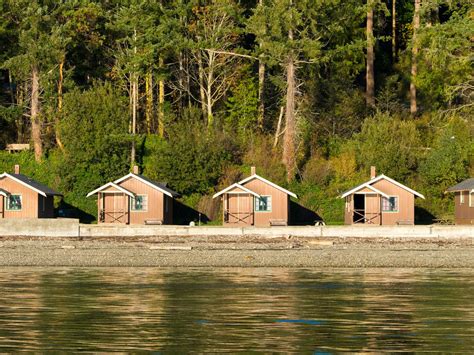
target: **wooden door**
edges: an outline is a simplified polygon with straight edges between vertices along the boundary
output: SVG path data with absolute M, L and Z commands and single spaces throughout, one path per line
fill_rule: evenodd
M 365 205 L 365 219 L 366 217 L 365 223 L 367 224 L 380 225 L 381 221 L 380 216 L 380 210 L 381 206 L 380 205 L 381 201 L 380 200 L 380 196 L 377 194 L 366 194 Z
M 124 194 L 120 193 L 108 193 L 103 195 L 104 203 L 103 207 L 104 211 L 104 223 L 128 223 L 128 215 L 129 217 L 128 209 L 128 205 L 127 201 L 128 197 Z
M 248 194 L 228 194 L 227 205 L 227 223 L 231 224 L 244 225 L 253 225 L 254 222 L 253 217 L 253 197 Z

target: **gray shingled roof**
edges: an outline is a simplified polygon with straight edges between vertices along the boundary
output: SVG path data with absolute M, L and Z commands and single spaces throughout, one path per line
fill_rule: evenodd
M 447 192 L 453 192 L 460 191 L 473 190 L 474 188 L 474 178 L 470 178 L 468 179 L 463 181 L 447 189 Z
M 10 175 L 30 186 L 40 191 L 41 191 L 48 196 L 62 196 L 62 194 L 53 190 L 47 186 L 40 183 L 22 174 L 12 174 Z
M 180 194 L 173 190 L 167 187 L 167 183 L 165 182 L 157 182 L 150 179 L 142 175 L 138 175 L 141 179 L 145 180 L 151 184 L 154 185 L 159 188 L 170 193 L 173 197 L 179 197 L 180 195 Z

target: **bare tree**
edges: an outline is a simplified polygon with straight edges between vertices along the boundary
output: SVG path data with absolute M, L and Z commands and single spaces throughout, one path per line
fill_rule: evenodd
M 417 74 L 417 59 L 419 48 L 418 49 L 417 33 L 419 29 L 420 25 L 420 14 L 421 0 L 415 0 L 415 5 L 413 21 L 412 51 L 411 73 L 410 88 L 410 111 L 413 115 L 417 113 L 417 91 L 415 82 Z
M 374 51 L 373 19 L 374 14 L 373 5 L 372 1 L 369 0 L 367 5 L 368 7 L 367 13 L 366 30 L 367 43 L 366 66 L 366 102 L 367 106 L 375 106 L 375 96 L 374 89 L 375 85 L 374 70 L 374 60 L 375 56 Z
M 39 98 L 40 94 L 39 75 L 38 67 L 34 64 L 31 69 L 31 105 L 30 109 L 31 115 L 31 131 L 32 139 L 34 147 L 35 160 L 40 162 L 43 154 L 43 146 L 41 134 L 41 124 L 39 115 L 40 109 L 40 105 Z

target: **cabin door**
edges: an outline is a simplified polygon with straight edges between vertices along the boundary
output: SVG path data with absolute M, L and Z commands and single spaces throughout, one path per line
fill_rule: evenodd
M 104 223 L 128 223 L 128 217 L 129 215 L 128 210 L 128 206 L 127 199 L 128 201 L 128 196 L 122 193 L 107 193 L 103 194 L 104 202 L 103 212 L 104 216 Z
M 380 207 L 381 202 L 380 197 L 378 194 L 366 194 L 365 203 L 365 223 L 367 224 L 376 225 L 380 225 L 381 223 L 381 217 L 380 219 L 381 213 L 380 214 L 381 209 L 381 205 Z
M 353 223 L 355 224 L 364 223 L 365 221 L 365 194 L 354 194 L 353 201 L 354 199 L 353 216 Z
M 253 195 L 247 194 L 237 193 L 239 194 L 228 194 L 227 209 L 227 216 L 226 220 L 228 224 L 247 225 L 254 225 L 253 210 Z

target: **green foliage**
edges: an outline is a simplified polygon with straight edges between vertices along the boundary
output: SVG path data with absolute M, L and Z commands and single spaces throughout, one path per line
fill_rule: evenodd
M 427 186 L 433 187 L 432 192 L 437 191 L 438 194 L 444 192 L 448 187 L 453 185 L 457 182 L 468 177 L 468 173 L 469 157 L 474 153 L 474 145 L 469 127 L 466 122 L 454 116 L 447 125 L 439 128 L 432 148 L 424 161 L 420 167 L 420 175 L 424 180 Z
M 363 125 L 360 133 L 356 135 L 353 142 L 347 144 L 355 144 L 357 148 L 356 157 L 358 166 L 367 171 L 372 166 L 376 166 L 379 172 L 398 180 L 403 181 L 416 169 L 418 161 L 420 146 L 420 138 L 414 121 L 405 121 L 385 113 L 378 113 L 374 116 L 366 119 Z
M 455 102 L 467 102 L 471 93 L 473 80 L 472 49 L 472 33 L 474 33 L 474 22 L 472 18 L 472 9 L 467 6 L 454 12 L 448 21 L 423 28 L 420 34 L 420 45 L 423 49 L 419 57 L 419 72 L 417 78 L 417 83 L 427 102 L 432 107 L 437 107 Z
M 413 1 L 396 1 L 397 52 L 393 58 L 388 39 L 391 35 L 391 20 L 382 1 L 338 0 L 189 1 L 175 0 L 152 2 L 144 0 L 106 1 L 0 0 L 0 148 L 11 142 L 26 143 L 30 141 L 31 72 L 33 65 L 40 75 L 39 119 L 45 155 L 41 163 L 35 162 L 32 153 L 0 154 L 0 169 L 11 171 L 18 162 L 26 174 L 64 193 L 63 208 L 79 209 L 89 218 L 97 212 L 94 198 L 85 199 L 87 192 L 129 171 L 131 138 L 130 131 L 131 82 L 138 88 L 136 145 L 138 162 L 150 178 L 167 182 L 184 197 L 181 202 L 215 217 L 218 206 L 210 197 L 216 190 L 247 175 L 251 166 L 256 166 L 259 174 L 298 193 L 300 204 L 317 212 L 329 223 L 342 223 L 343 201 L 337 197 L 343 191 L 367 179 L 370 166 L 424 193 L 428 199 L 416 201 L 418 206 L 437 216 L 452 212 L 452 196 L 443 194 L 447 187 L 474 173 L 473 135 L 472 0 L 432 0 L 423 2 L 419 32 L 416 82 L 420 113 L 415 119 L 407 113 L 413 27 Z M 295 143 L 298 181 L 289 187 L 285 183 L 287 173 L 281 159 L 286 118 L 283 114 L 278 145 L 274 144 L 280 109 L 286 98 L 286 68 L 289 61 L 295 64 L 295 113 L 297 118 Z M 364 89 L 367 6 L 374 6 L 376 114 L 366 107 Z M 264 130 L 257 129 L 259 81 L 259 66 L 265 64 L 263 88 Z M 158 126 L 158 118 L 164 123 L 165 136 L 161 138 L 144 131 Z M 164 93 L 163 104 L 157 92 Z M 57 132 L 64 148 L 59 147 Z
M 169 137 L 167 141 L 151 139 L 150 143 L 146 142 L 144 160 L 145 174 L 153 179 L 168 182 L 171 187 L 184 194 L 199 193 L 208 193 L 216 185 L 225 165 L 233 158 L 234 145 L 223 135 L 215 130 L 207 130 L 202 122 L 197 121 L 193 122 L 176 122 L 167 128 Z
M 58 172 L 62 182 L 61 187 L 66 191 L 71 191 L 76 202 L 85 200 L 85 195 L 97 187 L 126 173 L 129 166 L 129 140 L 127 136 L 128 124 L 125 100 L 110 84 L 103 84 L 97 83 L 91 89 L 83 91 L 75 90 L 65 95 L 64 102 L 63 118 L 60 127 L 65 150 L 63 161 L 64 168 Z M 92 203 L 81 203 L 80 206 L 87 209 L 89 213 L 93 212 Z
M 257 90 L 257 86 L 254 79 L 249 78 L 243 80 L 231 91 L 231 95 L 226 103 L 227 109 L 227 115 L 225 121 L 227 129 L 237 133 L 238 137 L 245 141 L 254 130 L 254 126 L 256 128 L 258 111 L 257 107 L 258 103 Z

